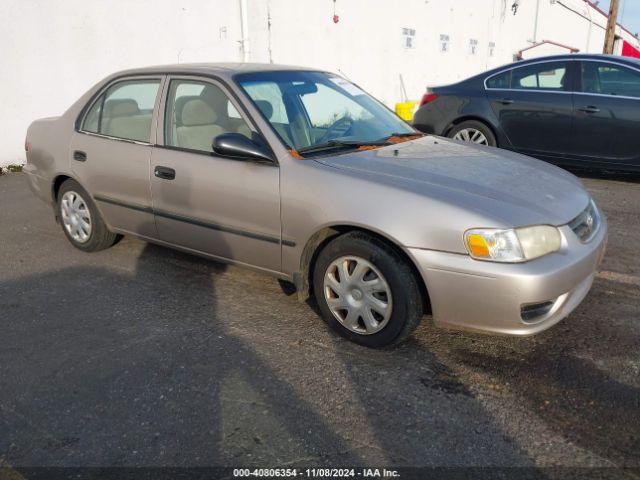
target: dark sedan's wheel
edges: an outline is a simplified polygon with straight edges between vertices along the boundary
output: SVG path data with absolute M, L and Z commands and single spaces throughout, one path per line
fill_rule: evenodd
M 89 195 L 76 181 L 69 179 L 62 184 L 58 193 L 58 212 L 63 231 L 70 242 L 77 248 L 84 251 L 91 252 L 105 249 L 117 242 L 119 236 L 109 231 Z
M 409 265 L 394 250 L 381 240 L 362 232 L 353 232 L 341 236 L 331 241 L 320 253 L 315 264 L 313 278 L 315 296 L 325 321 L 341 335 L 359 344 L 371 347 L 379 347 L 401 342 L 416 328 L 422 317 L 422 298 L 418 284 Z
M 473 120 L 469 120 L 461 123 L 453 127 L 447 137 L 457 140 L 495 147 L 497 144 L 495 136 L 488 126 L 481 122 Z

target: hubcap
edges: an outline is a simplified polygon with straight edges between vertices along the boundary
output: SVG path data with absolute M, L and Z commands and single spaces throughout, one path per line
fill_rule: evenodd
M 345 256 L 334 260 L 325 271 L 323 289 L 326 301 L 334 317 L 346 328 L 358 334 L 369 335 L 377 332 L 383 329 L 389 321 L 392 311 L 392 299 L 390 287 L 382 274 L 369 262 L 362 258 L 354 256 Z
M 461 130 L 454 135 L 453 139 L 468 142 L 484 145 L 489 145 L 488 141 L 485 135 L 480 131 L 476 129 L 472 128 L 466 128 Z
M 85 243 L 89 238 L 91 234 L 91 218 L 89 210 L 85 201 L 80 195 L 73 191 L 68 191 L 63 196 L 61 200 L 61 215 L 64 227 L 73 240 L 79 243 Z

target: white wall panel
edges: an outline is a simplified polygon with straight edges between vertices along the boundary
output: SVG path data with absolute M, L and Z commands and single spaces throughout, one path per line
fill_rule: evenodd
M 553 40 L 585 51 L 600 52 L 607 18 L 581 0 L 521 0 L 516 16 L 511 10 L 512 0 L 336 0 L 335 7 L 340 22 L 333 23 L 334 5 L 333 0 L 245 0 L 248 7 L 249 57 L 251 61 L 304 65 L 341 73 L 391 106 L 402 100 L 401 75 L 410 99 L 419 99 L 428 85 L 446 84 L 499 65 L 511 62 L 516 52 L 530 45 L 533 40 Z M 208 61 L 239 61 L 243 58 L 239 0 L 3 0 L 0 21 L 0 51 L 4 66 L 0 71 L 0 88 L 4 95 L 0 117 L 0 165 L 22 162 L 24 134 L 30 122 L 38 117 L 58 115 L 94 83 L 114 71 L 143 65 Z M 526 57 L 564 52 L 556 47 L 541 47 L 527 52 Z M 415 30 L 414 48 L 404 48 L 403 27 Z M 440 35 L 449 35 L 449 51 L 441 51 Z M 620 29 L 620 34 L 637 46 L 639 41 Z M 539 5 L 538 27 L 535 31 L 535 11 Z M 470 48 L 470 40 L 477 42 L 475 55 Z M 496 44 L 490 56 L 490 43 Z

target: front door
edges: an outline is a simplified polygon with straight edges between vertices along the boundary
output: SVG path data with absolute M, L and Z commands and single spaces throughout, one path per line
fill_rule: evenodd
M 152 147 L 150 143 L 155 107 L 160 98 L 161 78 L 139 77 L 119 80 L 108 86 L 95 100 L 87 112 L 78 131 L 73 133 L 69 151 L 71 170 L 74 176 L 91 194 L 108 225 L 121 231 L 155 238 L 156 232 L 151 205 L 149 174 Z
M 151 191 L 159 239 L 196 251 L 272 271 L 281 271 L 279 171 L 277 165 L 224 158 L 213 153 L 211 145 L 214 137 L 223 133 L 235 132 L 251 136 L 253 130 L 235 102 L 231 100 L 224 86 L 212 80 L 186 77 L 172 77 L 167 85 L 159 125 L 163 125 L 163 135 L 159 135 L 152 157 Z
M 581 71 L 581 85 L 580 92 L 576 93 L 575 136 L 576 152 L 585 163 L 592 162 L 606 163 L 612 166 L 633 164 L 640 166 L 640 72 L 621 65 L 602 61 L 583 61 Z
M 572 62 L 562 61 L 554 61 L 531 64 L 509 70 L 490 77 L 486 82 L 488 99 L 501 126 L 515 150 L 532 155 L 551 156 L 565 153 L 569 147 L 573 120 L 573 100 L 571 90 L 571 77 L 570 66 Z

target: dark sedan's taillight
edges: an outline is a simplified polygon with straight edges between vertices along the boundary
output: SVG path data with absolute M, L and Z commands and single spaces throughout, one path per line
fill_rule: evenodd
M 439 96 L 438 94 L 429 92 L 427 91 L 423 96 L 420 102 L 419 106 L 421 107 L 426 104 L 432 102 L 438 98 Z

